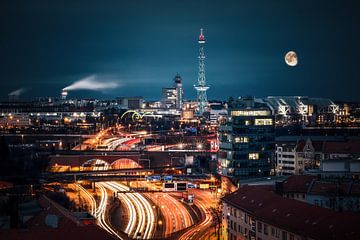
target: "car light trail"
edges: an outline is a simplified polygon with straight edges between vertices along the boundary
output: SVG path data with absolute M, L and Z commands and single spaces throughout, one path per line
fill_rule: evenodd
M 76 185 L 79 189 L 82 193 L 83 192 L 90 202 L 91 208 L 91 213 L 93 216 L 97 216 L 95 215 L 96 209 L 96 202 L 94 197 L 83 187 L 79 184 L 76 184 Z
M 127 233 L 135 238 L 141 235 L 143 239 L 151 239 L 153 235 L 155 228 L 155 218 L 153 210 L 150 204 L 147 199 L 143 197 L 140 193 L 118 193 L 119 197 L 124 200 L 125 204 L 128 206 L 130 214 L 130 219 L 125 231 Z M 105 187 L 106 187 L 115 192 L 122 191 L 129 191 L 128 187 L 118 183 L 114 182 L 103 183 Z M 139 223 L 136 225 L 136 221 Z
M 108 197 L 107 191 L 101 183 L 98 184 L 98 185 L 101 192 L 101 198 L 99 206 L 96 212 L 97 212 L 97 217 L 99 221 L 99 225 L 104 229 L 110 233 L 114 235 L 120 239 L 124 239 L 107 223 L 106 218 L 106 212 Z

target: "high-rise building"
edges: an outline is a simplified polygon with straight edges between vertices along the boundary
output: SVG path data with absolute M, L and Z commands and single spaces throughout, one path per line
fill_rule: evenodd
M 203 29 L 201 29 L 200 35 L 198 40 L 199 46 L 199 58 L 198 56 L 199 61 L 199 65 L 198 78 L 197 85 L 194 86 L 197 92 L 197 99 L 198 103 L 197 110 L 197 114 L 201 116 L 205 112 L 207 111 L 207 106 L 208 104 L 206 91 L 210 88 L 206 85 L 205 70 L 205 54 L 204 50 L 205 38 L 203 34 Z
M 251 97 L 249 98 L 240 98 L 234 102 L 229 102 L 227 119 L 219 128 L 219 138 L 220 142 L 219 159 L 221 174 L 230 177 L 241 177 L 255 175 L 266 175 L 270 173 L 272 164 L 271 165 L 272 156 L 274 149 L 274 139 L 275 135 L 274 128 L 274 119 L 271 111 L 266 104 Z
M 176 108 L 178 109 L 182 109 L 183 101 L 183 92 L 182 79 L 180 75 L 178 74 L 177 74 L 174 79 L 174 86 L 176 90 Z
M 165 108 L 181 109 L 182 108 L 183 100 L 183 93 L 182 80 L 181 76 L 178 74 L 174 77 L 174 82 L 173 87 L 167 88 L 162 88 L 162 107 Z

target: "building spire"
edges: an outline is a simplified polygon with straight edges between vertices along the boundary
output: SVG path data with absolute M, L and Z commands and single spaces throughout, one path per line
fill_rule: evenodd
M 205 43 L 205 37 L 203 33 L 203 29 L 201 27 L 200 32 L 199 38 L 198 42 L 201 43 Z

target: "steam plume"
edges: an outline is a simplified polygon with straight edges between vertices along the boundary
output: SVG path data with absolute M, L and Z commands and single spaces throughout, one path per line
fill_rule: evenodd
M 20 88 L 18 89 L 13 91 L 8 94 L 10 96 L 19 96 L 25 92 L 27 90 L 24 88 Z
M 116 88 L 120 86 L 119 82 L 113 81 L 100 81 L 98 80 L 96 75 L 91 75 L 91 76 L 81 79 L 68 86 L 64 88 L 63 87 L 63 91 L 82 90 L 90 90 L 99 91 Z

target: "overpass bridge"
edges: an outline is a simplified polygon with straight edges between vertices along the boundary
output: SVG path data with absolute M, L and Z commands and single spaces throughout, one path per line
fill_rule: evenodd
M 53 173 L 49 172 L 43 174 L 42 179 L 45 182 L 55 182 L 53 181 L 62 182 L 74 182 L 74 180 L 88 180 L 96 182 L 105 181 L 144 181 L 148 175 L 158 175 L 162 176 L 167 175 L 172 175 L 174 180 L 195 179 L 206 179 L 210 177 L 205 174 L 186 175 L 184 174 L 173 174 L 169 173 L 167 174 L 163 174 L 163 171 L 169 169 L 168 167 L 160 167 L 158 168 L 136 168 L 130 169 L 108 170 L 93 171 L 75 172 L 63 172 Z M 184 169 L 184 166 L 177 166 L 171 168 L 171 170 L 180 170 Z
M 140 168 L 145 167 L 151 168 L 175 166 L 178 165 L 184 165 L 187 157 L 190 156 L 198 157 L 198 156 L 210 158 L 217 153 L 206 151 L 169 151 L 64 151 L 60 150 L 55 152 L 55 154 L 50 156 L 49 169 L 56 169 L 58 167 L 64 167 L 68 169 L 78 170 L 82 167 L 81 171 L 91 167 L 97 170 L 120 169 Z

